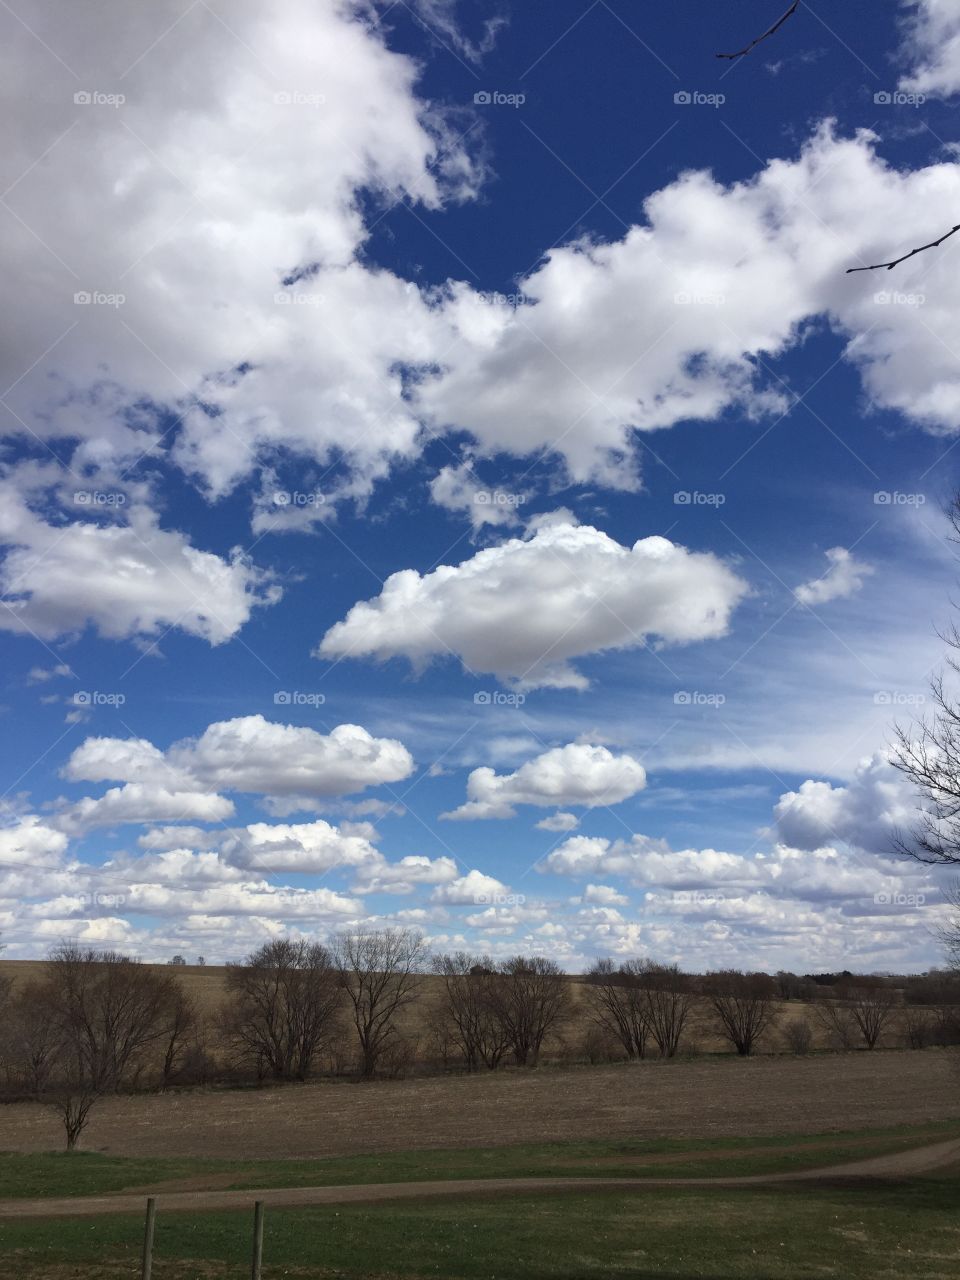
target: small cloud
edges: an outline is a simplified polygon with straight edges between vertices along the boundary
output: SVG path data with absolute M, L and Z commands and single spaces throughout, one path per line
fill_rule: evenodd
M 825 552 L 830 568 L 820 578 L 812 580 L 795 588 L 794 595 L 800 603 L 810 606 L 826 603 L 835 599 L 848 598 L 854 594 L 862 587 L 864 578 L 874 572 L 873 567 L 856 559 L 850 551 L 842 547 L 834 547 Z
M 557 812 L 544 818 L 535 824 L 537 829 L 553 832 L 565 832 L 575 829 L 579 824 L 579 819 L 573 814 L 559 809 Z

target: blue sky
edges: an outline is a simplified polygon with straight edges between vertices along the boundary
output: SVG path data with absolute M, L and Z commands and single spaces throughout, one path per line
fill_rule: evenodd
M 939 960 L 933 931 L 945 912 L 936 876 L 891 857 L 891 832 L 909 821 L 914 798 L 885 759 L 894 725 L 921 717 L 957 574 L 942 507 L 957 485 L 960 378 L 953 240 L 890 271 L 844 274 L 942 235 L 956 210 L 960 8 L 943 0 L 890 6 L 802 4 L 777 33 L 739 61 L 719 60 L 780 15 L 761 7 L 490 6 L 442 0 L 224 5 L 167 0 L 140 13 L 110 2 L 96 31 L 59 0 L 38 16 L 4 12 L 4 92 L 22 128 L 3 147 L 5 266 L 12 300 L 3 323 L 3 824 L 0 828 L 0 928 L 11 956 L 39 956 L 64 936 L 164 960 L 176 952 L 223 962 L 282 932 L 324 938 L 357 921 L 420 927 L 437 949 L 549 953 L 574 971 L 598 955 L 649 955 L 697 967 L 921 969 Z

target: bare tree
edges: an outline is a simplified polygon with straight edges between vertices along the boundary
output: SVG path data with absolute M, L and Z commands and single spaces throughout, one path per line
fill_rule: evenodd
M 425 944 L 421 933 L 404 929 L 369 930 L 359 927 L 339 935 L 335 943 L 334 955 L 342 986 L 346 993 L 359 1042 L 361 1076 L 366 1079 L 372 1078 L 389 1042 L 397 1033 L 397 1016 L 414 999 L 420 984 L 420 976 L 425 960 Z
M 960 702 L 953 696 L 942 672 L 931 681 L 930 687 L 934 708 L 932 715 L 909 727 L 898 726 L 891 761 L 913 786 L 918 796 L 918 813 L 912 831 L 896 833 L 894 844 L 899 853 L 924 863 L 935 865 L 960 865 Z M 960 672 L 960 638 L 960 628 L 955 622 L 940 635 L 948 648 L 947 667 L 956 677 Z M 949 540 L 960 546 L 960 496 L 958 492 L 947 511 L 953 530 Z
M 644 962 L 634 960 L 615 965 L 611 959 L 598 959 L 585 976 L 586 987 L 585 994 L 592 1022 L 618 1039 L 629 1059 L 642 1059 L 645 1055 L 649 1026 L 643 993 L 639 984 Z
M 114 951 L 84 950 L 72 944 L 62 944 L 53 950 L 47 972 L 47 997 L 58 1011 L 61 1030 L 68 1043 L 68 1053 L 83 1064 L 83 1076 L 96 1091 L 118 1090 L 123 1084 L 134 1082 L 142 1068 L 145 1051 L 157 1045 L 167 1030 L 170 1015 L 176 1004 L 179 983 L 172 974 L 156 972 L 134 960 Z
M 815 1016 L 827 1035 L 834 1047 L 844 1050 L 853 1048 L 856 1036 L 856 1028 L 849 1005 L 840 999 L 826 998 L 816 1002 L 813 1006 Z
M 804 1017 L 797 1017 L 790 1020 L 784 1028 L 783 1032 L 788 1048 L 795 1054 L 799 1056 L 806 1055 L 810 1050 L 812 1042 L 812 1032 L 809 1024 Z
M 892 989 L 886 986 L 878 986 L 869 988 L 857 988 L 853 990 L 850 1008 L 852 1017 L 868 1049 L 874 1049 L 879 1042 L 895 1008 L 896 998 Z
M 62 1024 L 56 1005 L 50 998 L 49 986 L 41 982 L 30 982 L 21 988 L 11 1003 L 7 1023 L 4 1053 L 8 1071 L 20 1085 L 36 1098 L 43 1093 L 61 1053 L 64 1042 Z
M 777 1011 L 773 1001 L 773 980 L 764 974 L 747 974 L 732 969 L 708 975 L 705 985 L 722 1034 L 731 1042 L 740 1056 L 749 1056 L 763 1036 L 774 1023 Z
M 494 1012 L 504 1030 L 517 1065 L 534 1067 L 537 1063 L 544 1039 L 549 1032 L 557 1027 L 568 1011 L 570 996 L 568 980 L 556 963 L 543 957 L 516 956 L 501 963 L 498 967 L 495 981 L 491 984 L 491 999 Z
M 179 984 L 172 994 L 166 1017 L 166 1026 L 162 1038 L 163 1051 L 160 1069 L 160 1089 L 165 1090 L 175 1077 L 191 1047 L 198 1028 L 199 1017 L 196 1005 Z
M 495 979 L 492 960 L 488 957 L 475 957 L 463 952 L 435 956 L 432 963 L 433 971 L 443 979 L 443 997 L 440 1011 L 443 1025 L 449 1029 L 451 1039 L 459 1050 L 469 1071 L 477 1071 L 482 1065 L 492 1070 L 498 1066 L 509 1046 L 507 1032 L 497 1015 L 492 990 Z
M 341 994 L 339 975 L 328 950 L 319 944 L 278 938 L 259 947 L 241 964 L 228 966 L 226 980 L 227 999 L 221 1016 L 226 1037 L 244 1059 L 257 1063 L 258 1075 L 268 1072 L 276 1079 L 305 1079 L 334 1027 Z
M 661 1057 L 671 1058 L 676 1055 L 687 1020 L 694 1004 L 694 995 L 690 980 L 676 965 L 668 966 L 647 961 L 642 974 L 642 986 L 646 1019 L 650 1034 L 655 1042 Z

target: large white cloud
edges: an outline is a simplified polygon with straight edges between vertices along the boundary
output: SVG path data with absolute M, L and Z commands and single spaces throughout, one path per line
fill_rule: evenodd
M 835 786 L 827 781 L 808 779 L 797 790 L 782 794 L 775 808 L 776 827 L 782 840 L 798 849 L 811 850 L 839 841 L 874 853 L 892 855 L 895 832 L 907 833 L 917 817 L 917 798 L 903 775 L 893 768 L 882 752 L 862 761 L 848 785 Z
M 590 808 L 620 803 L 642 790 L 646 784 L 646 775 L 642 764 L 628 754 L 615 755 L 606 747 L 584 743 L 574 743 L 561 747 L 553 748 L 526 762 L 513 774 L 497 775 L 492 768 L 482 767 L 472 771 L 467 782 L 468 801 L 457 809 L 440 816 L 449 819 L 513 818 L 518 804 L 548 807 L 577 804 Z
M 144 739 L 88 738 L 71 755 L 63 771 L 70 781 L 126 783 L 98 798 L 86 798 L 63 811 L 57 821 L 67 829 L 125 821 L 216 821 L 231 815 L 233 804 L 216 793 L 223 790 L 293 798 L 299 807 L 408 777 L 414 766 L 411 755 L 399 740 L 375 737 L 359 725 L 341 724 L 325 735 L 307 727 L 278 724 L 256 715 L 211 724 L 199 738 L 177 741 L 165 752 Z M 322 841 L 319 828 L 314 828 L 309 843 L 315 852 Z M 252 837 L 267 840 L 266 826 Z
M 276 602 L 281 591 L 237 549 L 228 559 L 195 548 L 181 532 L 161 529 L 156 513 L 139 497 L 128 503 L 123 489 L 109 489 L 102 494 L 115 502 L 108 510 L 120 513 L 110 524 L 91 519 L 64 519 L 63 507 L 55 505 L 52 519 L 37 509 L 50 485 L 63 487 L 63 476 L 52 467 L 27 464 L 10 470 L 0 481 L 0 542 L 8 548 L 0 564 L 0 590 L 5 598 L 0 614 L 0 628 L 31 633 L 46 639 L 81 630 L 89 623 L 108 638 L 149 637 L 174 626 L 217 645 L 230 639 L 246 622 L 254 605 Z M 94 482 L 83 487 L 75 480 L 73 514 L 98 510 L 91 502 L 101 495 L 101 486 Z
M 952 0 L 918 0 L 909 28 L 905 52 L 914 62 L 912 70 L 901 79 L 901 86 L 906 92 L 922 93 L 929 96 L 950 96 L 960 91 L 960 11 Z
M 692 552 L 661 537 L 645 537 L 628 549 L 597 529 L 564 523 L 539 528 L 530 540 L 514 539 L 483 550 L 458 566 L 442 566 L 423 576 L 411 569 L 391 575 L 378 598 L 357 604 L 324 636 L 316 653 L 325 658 L 369 656 L 381 661 L 401 655 L 420 668 L 435 657 L 455 654 L 471 671 L 486 672 L 527 685 L 584 688 L 588 682 L 568 661 L 590 653 L 641 646 L 651 636 L 675 645 L 724 635 L 732 610 L 747 591 L 747 585 L 713 554 Z

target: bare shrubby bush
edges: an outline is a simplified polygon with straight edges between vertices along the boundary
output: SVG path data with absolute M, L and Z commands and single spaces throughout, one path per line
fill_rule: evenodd
M 588 1027 L 582 1037 L 582 1056 L 593 1065 L 623 1061 L 626 1055 L 622 1043 L 619 1038 L 601 1026 L 595 1024 Z
M 896 1008 L 896 994 L 890 987 L 884 986 L 857 987 L 850 994 L 850 1009 L 855 1024 L 866 1047 L 871 1050 L 875 1048 L 883 1036 Z
M 618 1041 L 629 1059 L 641 1059 L 645 1056 L 649 1025 L 640 980 L 643 961 L 627 961 L 617 966 L 609 959 L 598 959 L 585 976 L 584 997 L 594 1026 Z
M 834 1048 L 844 1050 L 853 1049 L 857 1039 L 857 1029 L 849 1006 L 842 1002 L 834 999 L 822 999 L 813 1006 L 815 1016 L 824 1030 L 829 1044 Z
M 434 973 L 442 979 L 443 991 L 438 1016 L 448 1045 L 458 1052 L 469 1072 L 485 1067 L 492 1070 L 499 1066 L 510 1045 L 509 1034 L 497 1008 L 494 987 L 498 980 L 492 960 L 488 957 L 475 957 L 463 952 L 435 956 L 432 965 Z
M 812 1030 L 805 1018 L 796 1017 L 787 1022 L 783 1029 L 783 1033 L 788 1049 L 796 1055 L 805 1055 L 809 1053 L 812 1046 Z
M 280 939 L 268 942 L 249 955 L 241 965 L 228 965 L 225 985 L 228 994 L 221 1013 L 221 1024 L 226 1042 L 240 1061 L 252 1066 L 259 1079 L 268 1075 L 277 1080 L 306 1079 L 313 1069 L 317 1059 L 334 1032 L 341 995 L 339 975 L 326 948 L 316 943 Z M 180 1043 L 184 1041 L 190 1016 L 187 1008 L 183 1014 L 185 1024 Z
M 651 1039 L 661 1057 L 675 1057 L 694 1000 L 691 980 L 675 966 L 662 965 L 649 960 L 627 960 L 616 967 L 610 959 L 599 959 L 585 976 L 585 997 L 593 1022 L 618 1039 L 628 1058 L 644 1058 Z
M 398 1034 L 397 1017 L 416 997 L 426 956 L 425 941 L 419 932 L 403 929 L 370 930 L 360 927 L 338 935 L 335 946 L 334 957 L 359 1044 L 359 1070 L 362 1078 L 369 1079 L 374 1076 L 389 1044 Z
M 773 980 L 765 974 L 726 970 L 708 974 L 704 981 L 704 989 L 710 1001 L 720 1033 L 730 1041 L 740 1056 L 749 1056 L 776 1021 L 778 1011 L 774 1004 L 775 987 Z
M 390 1038 L 385 1045 L 379 1061 L 378 1070 L 380 1074 L 390 1079 L 402 1079 L 407 1077 L 414 1069 L 418 1060 L 420 1049 L 420 1039 L 416 1037 L 397 1035 Z
M 559 1029 L 570 1009 L 570 990 L 568 980 L 555 962 L 540 956 L 527 957 L 519 955 L 500 963 L 489 987 L 492 1012 L 505 1033 L 514 1061 L 519 1066 L 536 1067 L 543 1043 L 548 1034 Z
M 10 1019 L 5 1052 L 9 1068 L 41 1098 L 56 1109 L 64 1125 L 68 1150 L 76 1147 L 94 1104 L 105 1093 L 139 1085 L 160 1060 L 161 1068 L 154 1078 L 173 1068 L 185 1030 L 186 1007 L 180 985 L 173 975 L 157 972 L 114 951 L 88 950 L 64 943 L 53 951 L 43 980 L 26 987 L 14 1003 L 14 1016 Z
M 913 1049 L 922 1049 L 927 1047 L 933 1042 L 936 1026 L 932 1011 L 921 1006 L 908 1006 L 904 1011 L 902 1022 L 903 1038 L 906 1047 Z

